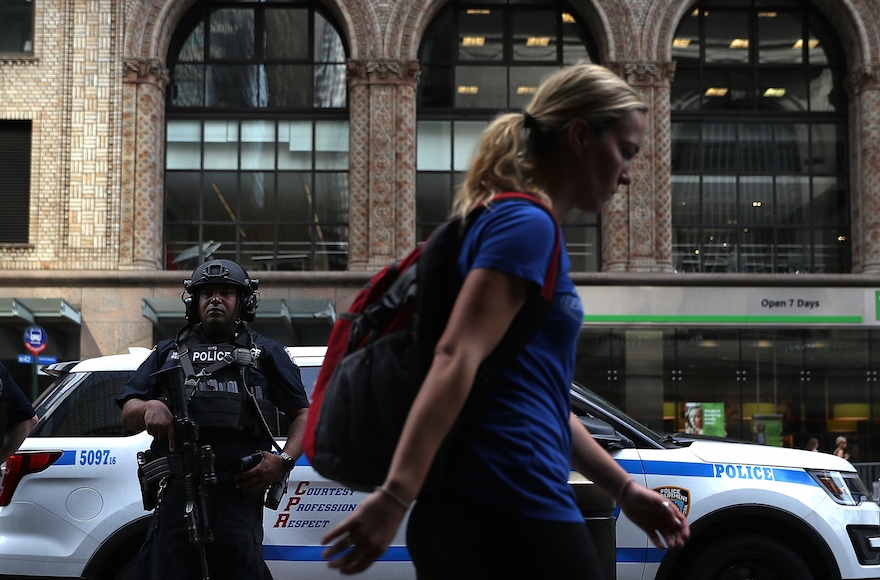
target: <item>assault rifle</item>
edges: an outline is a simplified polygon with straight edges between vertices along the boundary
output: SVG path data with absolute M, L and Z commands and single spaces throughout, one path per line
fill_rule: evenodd
M 214 461 L 215 457 L 211 445 L 200 445 L 199 425 L 191 418 L 187 407 L 186 390 L 196 388 L 196 378 L 188 377 L 184 382 L 182 369 L 178 367 L 154 373 L 160 380 L 167 397 L 171 401 L 174 420 L 175 452 L 168 454 L 168 462 L 172 473 L 183 475 L 186 502 L 184 516 L 187 520 L 189 541 L 198 547 L 203 580 L 209 580 L 209 575 L 205 544 L 213 541 L 213 533 L 210 527 L 206 500 L 205 487 L 217 483 Z

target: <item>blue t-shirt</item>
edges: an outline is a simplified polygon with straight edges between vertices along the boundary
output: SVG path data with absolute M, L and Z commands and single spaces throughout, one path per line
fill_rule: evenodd
M 466 413 L 466 436 L 460 440 L 447 482 L 455 490 L 498 508 L 538 519 L 561 521 L 583 521 L 569 484 L 571 445 L 569 387 L 573 377 L 577 341 L 583 318 L 581 303 L 569 275 L 570 263 L 563 244 L 555 292 L 550 311 L 540 328 L 512 363 L 501 370 L 501 378 L 496 387 L 477 394 L 479 401 L 475 414 Z M 458 265 L 463 276 L 475 268 L 494 269 L 525 279 L 542 287 L 555 245 L 556 230 L 552 218 L 542 209 L 526 201 L 506 201 L 494 205 L 480 216 L 466 235 Z

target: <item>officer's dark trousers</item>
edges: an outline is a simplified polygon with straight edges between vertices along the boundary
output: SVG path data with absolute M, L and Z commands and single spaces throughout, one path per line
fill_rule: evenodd
M 207 502 L 210 526 L 213 532 L 214 542 L 205 544 L 210 580 L 262 580 L 264 567 L 262 551 L 262 499 L 260 495 L 237 490 L 230 484 L 207 486 Z M 160 505 L 152 520 L 145 543 L 140 552 L 138 562 L 143 580 L 190 580 L 202 578 L 198 546 L 190 542 L 185 512 L 185 494 L 181 479 L 170 481 Z

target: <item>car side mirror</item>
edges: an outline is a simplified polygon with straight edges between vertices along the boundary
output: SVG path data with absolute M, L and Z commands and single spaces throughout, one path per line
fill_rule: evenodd
M 598 443 L 608 450 L 615 449 L 634 448 L 635 444 L 632 440 L 616 431 L 612 425 L 601 419 L 590 415 L 578 416 L 580 421 L 587 429 Z

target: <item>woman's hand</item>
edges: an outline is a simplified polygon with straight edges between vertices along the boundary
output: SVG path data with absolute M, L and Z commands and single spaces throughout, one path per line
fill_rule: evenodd
M 634 481 L 623 489 L 618 499 L 618 503 L 625 515 L 645 532 L 657 548 L 662 549 L 667 548 L 671 549 L 682 548 L 690 535 L 688 522 L 679 510 L 675 503 L 669 501 L 661 495 L 640 485 Z
M 342 574 L 353 574 L 365 570 L 380 556 L 385 552 L 396 534 L 407 511 L 388 497 L 381 491 L 375 491 L 365 499 L 351 515 L 325 535 L 322 539 L 322 544 L 333 543 L 322 552 L 322 557 L 329 559 L 329 567 L 338 569 Z

